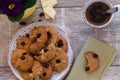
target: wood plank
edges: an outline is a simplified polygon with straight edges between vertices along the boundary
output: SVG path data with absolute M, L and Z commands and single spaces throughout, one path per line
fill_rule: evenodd
M 0 68 L 0 80 L 18 80 L 14 75 L 11 70 L 10 68 Z
M 103 80 L 120 80 L 120 66 L 112 66 L 106 71 L 108 72 L 104 75 Z
M 118 54 L 116 58 L 112 64 L 113 65 L 120 65 L 120 61 L 119 63 L 120 57 L 119 49 L 120 45 L 120 36 L 119 38 L 120 32 L 119 30 L 120 26 L 120 22 L 119 24 L 120 18 L 120 14 L 118 13 L 116 13 L 113 19 L 109 25 L 104 28 L 100 29 L 91 28 L 89 25 L 87 25 L 84 19 L 82 11 L 82 8 L 56 8 L 57 13 L 56 20 L 57 21 L 53 21 L 54 25 L 56 25 L 60 28 L 62 29 L 67 33 L 71 40 L 71 44 L 72 44 L 74 49 L 74 53 L 77 54 L 79 53 L 86 40 L 89 37 L 87 36 L 92 36 L 110 45 L 116 49 Z M 40 17 L 35 17 L 31 16 L 30 18 L 25 20 L 26 21 L 28 22 L 26 23 L 31 23 L 31 20 L 38 22 L 38 19 L 39 21 Z M 41 11 L 41 9 L 37 9 L 35 13 L 33 14 L 38 16 Z M 48 23 L 46 24 L 51 23 L 51 19 L 49 22 L 49 20 L 45 20 Z M 44 19 L 42 17 L 41 19 L 44 21 Z M 79 45 L 77 44 L 80 43 Z
M 58 5 L 57 3 L 56 7 L 65 8 L 76 7 L 80 7 L 85 5 L 88 0 L 56 0 L 58 1 Z M 118 0 L 109 0 L 113 5 L 120 4 L 120 1 Z M 38 3 L 41 3 L 39 0 L 38 1 Z M 40 5 L 39 7 L 41 7 Z
M 63 7 L 61 8 L 65 7 L 69 7 L 67 8 L 72 7 L 80 7 L 85 5 L 87 1 L 90 1 L 88 0 L 58 0 L 58 5 L 55 7 Z M 108 0 L 114 5 L 120 4 L 120 0 Z
M 66 32 L 70 38 L 72 46 L 73 46 L 74 54 L 78 54 L 80 51 L 85 42 L 88 37 L 89 36 L 93 36 L 102 41 L 110 45 L 116 49 L 118 54 L 117 55 L 117 56 L 112 64 L 113 65 L 120 65 L 120 48 L 119 50 L 120 44 L 120 36 L 119 38 L 120 33 L 119 28 L 120 30 L 120 14 L 116 13 L 115 16 L 112 21 L 107 27 L 100 29 L 96 29 L 92 28 L 88 25 L 85 22 L 82 12 L 82 8 L 56 8 L 57 13 L 56 20 L 54 21 L 52 21 L 53 24 L 59 27 L 65 31 L 63 32 Z M 13 36 L 20 28 L 25 27 L 18 24 L 20 23 L 12 23 L 5 18 L 4 17 L 0 17 L 0 22 L 1 20 L 0 27 L 0 45 L 0 63 L 1 63 L 0 66 L 5 67 L 3 66 L 8 66 L 7 61 L 8 47 L 11 40 Z M 38 8 L 34 13 L 32 16 L 25 20 L 23 20 L 27 22 L 27 24 L 33 23 L 31 22 L 35 21 L 33 22 L 39 22 L 39 20 L 43 20 L 42 23 L 47 24 L 43 21 L 46 21 L 48 25 L 49 23 L 50 25 L 51 21 L 52 20 L 44 20 L 44 18 L 39 17 L 39 13 L 42 12 L 41 8 Z
M 119 75 L 120 71 L 120 66 L 111 66 L 107 71 L 103 78 L 103 80 L 119 80 L 120 78 L 120 73 Z M 14 74 L 13 76 L 13 74 L 10 69 L 11 68 L 0 68 L 0 80 L 17 80 L 17 78 L 16 78 Z

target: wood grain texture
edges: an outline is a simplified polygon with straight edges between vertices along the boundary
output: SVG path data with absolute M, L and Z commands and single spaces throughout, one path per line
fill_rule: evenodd
M 14 73 L 12 73 L 10 68 L 0 68 L 0 80 L 19 80 L 12 74 Z
M 85 5 L 87 1 L 90 1 L 88 0 L 58 0 L 58 4 L 54 7 L 64 8 L 77 7 L 81 7 Z M 120 4 L 120 1 L 118 0 L 108 0 L 114 5 Z M 41 7 L 40 5 L 39 7 Z
M 120 67 L 112 66 L 107 70 L 107 72 L 103 78 L 103 80 L 120 80 L 120 73 L 119 75 L 120 71 Z M 0 68 L 0 80 L 18 80 L 13 74 L 10 69 L 11 68 Z
M 117 56 L 112 65 L 120 65 L 120 61 L 119 63 L 120 57 L 120 49 L 119 51 L 120 43 L 120 36 L 119 38 L 120 33 L 119 28 L 120 28 L 119 17 L 120 19 L 120 14 L 115 14 L 115 16 L 110 24 L 106 27 L 102 29 L 96 29 L 92 28 L 88 25 L 86 24 L 84 19 L 82 15 L 82 8 L 56 8 L 57 14 L 56 19 L 57 20 L 53 23 L 62 29 L 67 33 L 71 40 L 71 44 L 73 44 L 74 48 L 74 53 L 77 54 L 78 54 L 84 44 L 84 43 L 88 37 L 88 36 L 92 36 L 95 37 L 100 40 L 103 41 L 108 44 L 114 47 L 117 51 Z M 1 44 L 0 47 L 1 51 L 0 55 L 1 55 L 0 61 L 4 64 L 0 64 L 0 66 L 9 66 L 5 63 L 7 63 L 6 59 L 6 55 L 8 52 L 9 40 L 10 42 L 13 36 L 19 29 L 23 27 L 24 26 L 19 25 L 19 23 L 10 23 L 6 18 L 6 23 L 4 22 L 1 23 L 1 32 Z M 43 18 L 40 18 L 39 15 L 40 11 L 41 13 L 41 9 L 36 9 L 36 12 L 29 18 L 25 20 L 23 20 L 27 22 L 27 24 L 29 24 L 33 21 L 38 22 L 40 22 L 37 20 L 42 19 L 44 22 Z M 0 19 L 2 22 L 4 18 L 0 18 Z M 51 23 L 50 22 L 48 19 L 47 23 Z M 118 19 L 114 18 L 117 17 Z M 4 37 L 5 35 L 7 37 Z M 6 38 L 4 39 L 2 37 Z M 6 24 L 8 23 L 9 25 Z M 117 26 L 112 26 L 115 25 Z M 35 15 L 37 16 L 34 16 Z M 4 50 L 5 49 L 7 50 Z
M 72 44 L 75 56 L 79 53 L 83 46 L 88 36 L 92 36 L 102 41 L 116 49 L 117 55 L 104 77 L 103 80 L 120 80 L 120 42 L 120 14 L 118 13 L 116 13 L 110 24 L 104 28 L 100 29 L 91 28 L 85 21 L 83 15 L 82 10 L 84 6 L 84 3 L 88 1 L 86 0 L 58 0 L 59 4 L 57 5 L 55 11 L 56 9 L 57 14 L 56 19 L 55 21 L 49 20 L 44 20 L 44 18 L 43 17 L 39 17 L 39 13 L 43 12 L 42 11 L 40 4 L 40 1 L 38 0 L 36 9 L 32 16 L 25 20 L 21 20 L 27 22 L 27 25 L 33 22 L 39 22 L 41 19 L 43 24 L 44 21 L 48 23 L 52 23 L 58 27 L 64 30 L 65 33 L 69 36 L 71 44 Z M 15 76 L 12 73 L 10 69 L 11 68 L 5 68 L 8 67 L 7 61 L 8 51 L 8 50 L 10 42 L 15 33 L 21 28 L 25 26 L 26 25 L 21 25 L 17 22 L 13 23 L 9 21 L 6 17 L 0 16 L 0 80 L 17 80 Z M 110 0 L 113 5 L 120 3 L 120 0 Z

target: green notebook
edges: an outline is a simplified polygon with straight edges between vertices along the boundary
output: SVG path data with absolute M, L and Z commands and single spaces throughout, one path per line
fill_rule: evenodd
M 79 54 L 71 70 L 66 79 L 67 80 L 102 80 L 102 78 L 104 74 L 110 65 L 114 58 L 116 54 L 115 50 L 111 47 L 106 44 L 102 43 L 104 42 L 99 41 L 92 37 L 89 37 L 89 38 L 86 42 L 83 48 Z M 100 60 L 100 64 L 99 67 L 95 72 L 91 73 L 87 73 L 85 70 L 85 69 L 87 62 L 84 56 L 84 53 L 89 51 L 92 51 L 98 54 Z

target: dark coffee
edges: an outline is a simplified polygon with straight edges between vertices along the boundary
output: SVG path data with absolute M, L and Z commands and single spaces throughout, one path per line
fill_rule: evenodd
M 109 8 L 109 6 L 104 3 L 100 2 L 96 2 L 94 3 L 89 6 L 88 7 L 85 14 L 88 21 L 93 24 L 96 25 L 102 25 L 108 22 L 111 17 L 111 14 L 105 13 Z

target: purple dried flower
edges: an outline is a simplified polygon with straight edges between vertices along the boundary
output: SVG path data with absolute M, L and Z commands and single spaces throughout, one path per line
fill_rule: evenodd
M 2 0 L 0 4 L 1 4 L 0 9 L 2 13 L 7 15 L 10 16 L 15 16 L 19 14 L 22 8 L 22 0 Z

